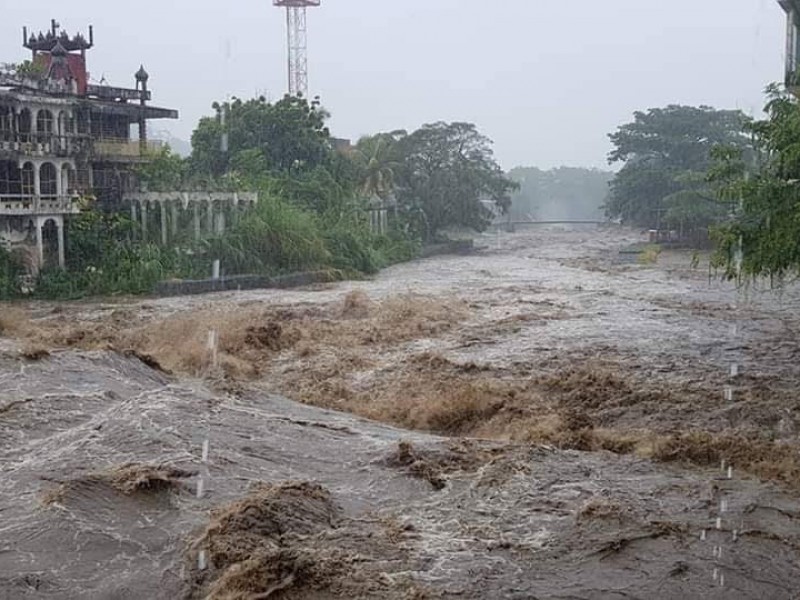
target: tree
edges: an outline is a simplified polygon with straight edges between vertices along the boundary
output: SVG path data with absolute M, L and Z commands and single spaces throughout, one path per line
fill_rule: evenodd
M 675 219 L 682 215 L 683 222 L 699 228 L 705 227 L 720 215 L 707 203 L 686 203 L 688 190 L 700 197 L 710 199 L 714 197 L 708 188 L 697 183 L 706 181 L 704 175 L 711 165 L 711 150 L 719 146 L 745 148 L 749 141 L 746 133 L 747 117 L 739 110 L 716 110 L 708 106 L 695 107 L 671 105 L 664 108 L 635 113 L 633 122 L 621 126 L 610 137 L 614 148 L 609 155 L 609 164 L 625 163 L 612 182 L 606 209 L 608 216 L 643 227 L 660 228 L 666 225 L 675 225 Z M 698 211 L 690 215 L 685 215 L 686 209 L 697 205 Z
M 449 226 L 465 226 L 481 231 L 490 224 L 494 214 L 483 202 L 495 206 L 501 212 L 507 211 L 511 202 L 509 193 L 518 187 L 504 173 L 494 158 L 490 140 L 478 132 L 473 124 L 460 122 L 452 123 L 440 122 L 426 125 L 398 141 L 397 152 L 401 166 L 396 174 L 396 186 L 400 210 L 407 221 L 427 241 L 443 228 Z
M 137 168 L 137 174 L 141 183 L 150 191 L 171 191 L 181 189 L 186 172 L 186 161 L 178 155 L 173 153 L 170 146 L 166 145 L 161 148 L 148 154 L 146 161 Z
M 730 278 L 742 277 L 747 278 L 768 277 L 779 284 L 789 276 L 800 274 L 800 106 L 795 98 L 776 86 L 771 86 L 768 90 L 767 119 L 752 123 L 748 128 L 752 135 L 751 155 L 739 148 L 722 148 L 716 154 L 716 163 L 711 177 L 721 185 L 721 198 L 737 208 L 734 218 L 717 229 L 715 235 L 719 249 L 716 262 Z
M 242 152 L 250 152 L 246 162 L 254 163 L 253 150 L 260 153 L 267 168 L 276 173 L 295 171 L 311 170 L 324 162 L 331 152 L 330 133 L 325 123 L 329 115 L 321 106 L 318 98 L 310 102 L 300 96 L 287 96 L 275 103 L 269 103 L 262 97 L 246 101 L 236 98 L 231 102 L 213 104 L 217 116 L 202 118 L 192 137 L 192 155 L 190 161 L 194 173 L 219 177 L 231 168 L 231 164 L 242 163 L 236 157 Z M 227 148 L 223 138 L 227 133 Z
M 395 186 L 396 172 L 400 166 L 398 159 L 398 142 L 408 135 L 404 130 L 387 133 L 380 133 L 373 136 L 362 137 L 357 143 L 353 157 L 361 172 L 360 193 L 367 198 L 377 197 L 384 200 L 392 196 Z

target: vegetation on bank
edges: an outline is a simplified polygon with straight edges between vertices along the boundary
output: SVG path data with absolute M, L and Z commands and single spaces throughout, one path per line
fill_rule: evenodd
M 640 227 L 678 230 L 687 241 L 714 241 L 716 252 L 712 263 L 726 278 L 749 282 L 766 277 L 772 284 L 780 284 L 800 274 L 800 102 L 781 86 L 773 85 L 767 91 L 766 119 L 752 120 L 739 111 L 722 111 L 704 107 L 671 106 L 637 113 L 633 122 L 622 126 L 610 136 L 615 148 L 610 155 L 609 162 L 622 162 L 623 166 L 612 182 L 606 209 L 607 215 Z
M 490 141 L 470 123 L 433 123 L 411 133 L 399 131 L 364 137 L 354 147 L 333 138 L 326 124 L 329 116 L 318 100 L 287 96 L 273 104 L 261 98 L 214 104 L 215 115 L 201 119 L 192 137 L 192 155 L 185 160 L 165 148 L 140 169 L 139 178 L 146 189 L 153 191 L 188 190 L 258 191 L 259 203 L 230 220 L 226 232 L 195 239 L 192 231 L 183 231 L 168 247 L 151 241 L 159 237 L 144 231 L 126 215 L 88 210 L 69 220 L 67 228 L 67 267 L 63 270 L 48 265 L 33 282 L 22 279 L 24 257 L 0 250 L 0 298 L 7 299 L 30 293 L 36 297 L 65 299 L 94 295 L 149 293 L 161 280 L 210 277 L 212 262 L 219 260 L 224 274 L 277 274 L 301 270 L 337 269 L 353 275 L 370 274 L 392 263 L 413 258 L 422 244 L 438 240 L 442 228 L 462 225 L 483 231 L 495 214 L 487 204 L 502 212 L 508 209 L 515 184 L 507 178 L 494 159 Z M 388 230 L 379 233 L 370 228 L 369 210 L 378 204 L 388 210 Z
M 764 277 L 777 285 L 800 275 L 800 104 L 796 98 L 777 86 L 768 88 L 769 99 L 766 109 L 767 118 L 751 123 L 747 129 L 751 134 L 751 145 L 744 150 L 736 148 L 725 148 L 716 153 L 716 165 L 711 175 L 719 186 L 722 198 L 736 207 L 734 217 L 715 230 L 714 235 L 717 246 L 716 265 L 721 267 L 729 278 L 751 280 Z
M 749 143 L 748 130 L 749 119 L 739 110 L 718 110 L 704 106 L 696 107 L 673 105 L 636 113 L 632 122 L 621 126 L 609 136 L 614 147 L 609 156 L 609 164 L 619 163 L 623 166 L 611 182 L 606 208 L 606 214 L 627 224 L 650 229 L 668 229 L 678 231 L 682 239 L 706 240 L 709 227 L 727 218 L 730 213 L 730 205 L 722 201 L 708 175 L 714 162 L 714 151 L 723 147 L 743 151 Z

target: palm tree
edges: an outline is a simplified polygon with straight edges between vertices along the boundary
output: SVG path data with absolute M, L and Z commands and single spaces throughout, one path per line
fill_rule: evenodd
M 397 141 L 406 132 L 391 132 L 363 138 L 357 143 L 355 153 L 356 159 L 363 169 L 362 182 L 360 188 L 362 195 L 369 199 L 378 198 L 384 202 L 393 195 L 395 182 L 395 171 L 399 165 L 396 159 L 395 153 Z

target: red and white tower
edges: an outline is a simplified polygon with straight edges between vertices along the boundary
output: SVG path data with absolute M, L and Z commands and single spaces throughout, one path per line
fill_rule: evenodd
M 319 7 L 322 0 L 273 0 L 274 6 L 286 8 L 287 18 L 288 70 L 288 90 L 290 95 L 308 95 L 308 83 L 307 16 L 306 12 L 308 7 Z

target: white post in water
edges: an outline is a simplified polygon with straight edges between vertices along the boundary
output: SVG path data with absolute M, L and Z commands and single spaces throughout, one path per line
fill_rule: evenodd
M 205 571 L 207 568 L 207 558 L 205 550 L 201 550 L 198 555 L 198 569 L 201 571 Z
M 217 259 L 213 261 L 212 266 L 212 279 L 217 280 L 220 278 L 220 261 L 221 260 Z
M 216 368 L 218 364 L 218 332 L 215 330 L 210 330 L 208 334 L 208 339 L 207 348 L 209 352 L 210 364 L 212 367 Z

